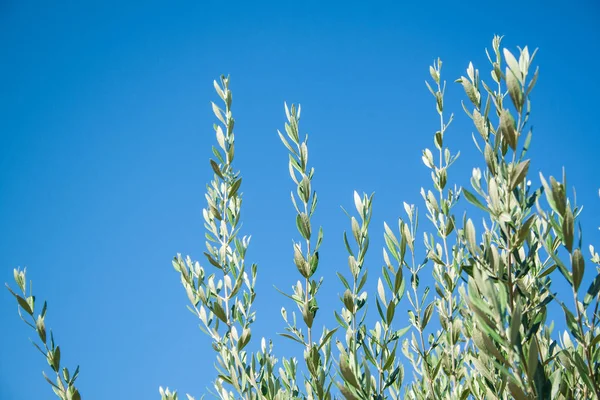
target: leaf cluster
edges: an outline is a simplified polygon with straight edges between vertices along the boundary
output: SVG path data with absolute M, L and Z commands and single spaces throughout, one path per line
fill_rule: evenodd
M 422 150 L 422 160 L 432 179 L 420 189 L 426 220 L 424 229 L 417 206 L 403 203 L 403 215 L 396 224 L 383 224 L 384 245 L 376 293 L 368 293 L 369 269 L 367 263 L 374 195 L 353 193 L 354 209 L 347 213 L 350 229 L 341 236 L 347 252 L 348 271 L 337 271 L 341 290 L 339 307 L 326 327 L 317 317 L 323 278 L 318 275 L 319 253 L 325 235 L 314 221 L 318 200 L 313 181 L 316 172 L 309 164 L 308 136 L 300 132 L 301 106 L 285 106 L 284 132 L 277 133 L 288 153 L 288 170 L 295 189 L 290 192 L 298 236 L 292 243 L 290 262 L 300 275 L 289 292 L 280 291 L 296 310 L 282 307 L 283 336 L 302 348 L 302 358 L 276 358 L 271 340 L 260 338 L 260 351 L 247 352 L 256 315 L 253 307 L 258 267 L 245 261 L 251 237 L 241 235 L 242 177 L 234 168 L 235 142 L 232 100 L 228 76 L 213 84 L 223 105 L 212 104 L 216 143 L 210 163 L 214 178 L 207 186 L 204 218 L 206 249 L 202 262 L 178 255 L 172 260 L 190 304 L 189 309 L 201 322 L 200 328 L 211 338 L 217 361 L 213 396 L 222 399 L 344 399 L 359 400 L 406 399 L 600 399 L 600 256 L 590 244 L 588 257 L 584 255 L 580 218 L 582 209 L 568 193 L 565 173 L 561 179 L 539 175 L 540 185 L 532 185 L 528 154 L 532 138 L 530 123 L 531 97 L 540 70 L 531 68 L 536 52 L 524 47 L 515 55 L 501 45 L 502 37 L 495 36 L 488 54 L 491 82 L 480 78 L 479 70 L 471 63 L 458 81 L 467 96 L 461 107 L 474 125 L 473 141 L 481 156 L 481 164 L 473 168 L 469 188 L 451 183 L 451 167 L 461 154 L 450 149 L 447 138 L 454 116 L 445 112 L 446 83 L 442 78 L 442 62 L 438 58 L 429 69 L 431 80 L 425 83 L 433 97 L 439 125 L 433 134 L 433 147 Z M 60 365 L 60 349 L 45 328 L 46 304 L 39 315 L 34 314 L 35 297 L 26 291 L 25 271 L 15 270 L 15 280 L 23 295 L 14 293 L 21 318 L 36 331 L 42 345 L 34 344 L 56 374 L 56 381 L 46 378 L 59 398 L 69 400 L 81 398 L 74 384 L 79 370 L 72 375 Z M 548 310 L 553 304 L 563 309 L 566 331 L 555 332 L 554 321 L 548 321 Z M 556 279 L 564 279 L 571 290 L 566 299 L 552 287 Z M 453 212 L 463 197 L 471 207 L 462 217 Z M 161 399 L 177 399 L 177 392 L 160 388 Z M 595 274 L 584 294 L 586 266 L 588 274 Z M 424 274 L 431 274 L 433 285 L 422 284 Z

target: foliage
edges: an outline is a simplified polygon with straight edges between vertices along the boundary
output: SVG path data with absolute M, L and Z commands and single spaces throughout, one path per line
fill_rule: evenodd
M 79 374 L 79 365 L 72 375 L 66 367 L 61 368 L 61 355 L 60 346 L 56 345 L 52 331 L 46 329 L 45 321 L 47 309 L 47 304 L 45 301 L 39 314 L 35 317 L 35 297 L 32 292 L 32 284 L 29 285 L 29 295 L 27 295 L 27 291 L 26 270 L 14 269 L 14 279 L 22 294 L 22 296 L 16 293 L 6 284 L 7 288 L 17 301 L 19 315 L 22 320 L 37 333 L 41 345 L 30 339 L 35 348 L 45 357 L 49 365 L 56 376 L 56 380 L 54 382 L 43 372 L 44 378 L 51 386 L 55 394 L 62 400 L 78 400 L 82 398 L 78 390 L 75 386 L 75 382 Z
M 207 187 L 204 223 L 206 230 L 206 264 L 178 255 L 172 260 L 189 300 L 191 312 L 197 316 L 205 333 L 211 337 L 218 364 L 213 394 L 220 399 L 402 399 L 575 399 L 600 398 L 600 329 L 599 324 L 600 256 L 590 245 L 588 261 L 584 255 L 581 229 L 576 227 L 581 210 L 567 194 L 566 176 L 560 180 L 540 175 L 541 187 L 532 187 L 527 156 L 532 135 L 528 122 L 531 110 L 530 95 L 539 73 L 530 71 L 536 53 L 520 48 L 518 58 L 501 46 L 501 37 L 494 38 L 489 56 L 492 82 L 486 83 L 471 63 L 460 80 L 469 101 L 462 106 L 478 132 L 472 136 L 486 167 L 473 169 L 469 189 L 448 184 L 450 167 L 460 155 L 448 149 L 446 135 L 454 117 L 444 112 L 445 81 L 441 79 L 442 63 L 439 59 L 430 68 L 431 81 L 426 85 L 433 96 L 440 125 L 434 136 L 434 148 L 423 150 L 422 161 L 431 172 L 432 182 L 421 190 L 430 229 L 420 230 L 417 207 L 404 203 L 405 217 L 399 219 L 397 229 L 384 225 L 383 267 L 377 281 L 377 293 L 369 295 L 365 289 L 369 274 L 364 260 L 368 251 L 374 195 L 354 193 L 355 210 L 347 213 L 350 223 L 342 238 L 348 253 L 348 272 L 337 272 L 343 291 L 339 310 L 324 328 L 317 325 L 318 297 L 323 279 L 317 275 L 323 232 L 312 220 L 319 199 L 313 187 L 314 168 L 309 166 L 308 136 L 300 135 L 300 106 L 285 106 L 287 122 L 279 137 L 289 154 L 288 172 L 296 188 L 291 194 L 299 237 L 293 244 L 293 261 L 300 276 L 290 293 L 281 292 L 298 310 L 281 309 L 285 332 L 280 334 L 303 348 L 303 359 L 274 357 L 272 342 L 262 337 L 259 352 L 245 350 L 252 339 L 257 265 L 245 262 L 250 237 L 240 235 L 241 175 L 233 166 L 235 147 L 232 97 L 227 76 L 214 86 L 224 106 L 211 105 L 219 123 L 214 126 L 217 141 L 210 164 L 215 176 Z M 35 318 L 33 295 L 26 295 L 25 272 L 17 269 L 14 277 L 24 296 L 14 293 L 22 319 L 37 332 L 43 346 L 38 347 L 56 374 L 56 382 L 47 379 L 60 399 L 81 398 L 74 385 L 77 371 L 71 376 L 66 368 L 60 369 L 60 349 L 45 332 L 46 305 Z M 554 321 L 547 321 L 547 309 L 553 302 L 563 309 L 568 331 L 554 333 Z M 560 297 L 552 290 L 552 280 L 565 278 L 571 288 L 571 300 Z M 586 262 L 595 266 L 595 277 L 584 293 L 582 285 Z M 453 211 L 462 196 L 472 207 L 460 220 Z M 367 321 L 367 303 L 375 305 L 377 321 L 371 326 Z M 420 284 L 424 273 L 432 273 L 434 291 Z M 161 399 L 177 399 L 177 393 L 160 387 Z M 397 314 L 401 303 L 408 308 L 408 324 Z M 423 249 L 417 247 L 417 236 L 424 236 Z M 435 314 L 440 324 L 432 323 Z

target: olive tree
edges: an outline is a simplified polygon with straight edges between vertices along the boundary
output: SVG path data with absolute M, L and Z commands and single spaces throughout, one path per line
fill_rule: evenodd
M 445 112 L 446 81 L 442 80 L 442 61 L 437 59 L 429 69 L 430 79 L 425 85 L 432 95 L 440 127 L 433 135 L 433 146 L 422 151 L 422 160 L 432 179 L 421 188 L 426 226 L 419 225 L 421 214 L 415 205 L 404 203 L 402 219 L 383 226 L 382 268 L 376 279 L 376 294 L 364 290 L 369 276 L 365 260 L 369 247 L 374 195 L 354 192 L 354 210 L 347 211 L 349 225 L 342 237 L 348 256 L 348 270 L 338 272 L 342 293 L 338 310 L 330 319 L 317 314 L 322 279 L 319 275 L 319 252 L 324 235 L 312 218 L 318 204 L 309 157 L 308 137 L 300 131 L 301 106 L 285 106 L 284 130 L 276 132 L 289 156 L 288 171 L 296 190 L 290 194 L 298 233 L 293 243 L 293 263 L 299 275 L 290 292 L 282 292 L 283 336 L 298 345 L 297 357 L 277 359 L 270 339 L 261 337 L 258 352 L 247 351 L 257 311 L 253 308 L 258 267 L 245 259 L 251 239 L 241 234 L 242 176 L 233 164 L 236 154 L 230 78 L 224 76 L 213 85 L 221 103 L 212 103 L 216 141 L 210 163 L 214 179 L 208 184 L 203 215 L 207 242 L 202 261 L 178 254 L 172 262 L 189 300 L 189 308 L 200 321 L 202 330 L 210 337 L 217 361 L 213 395 L 221 399 L 362 399 L 600 399 L 600 329 L 599 324 L 600 256 L 590 244 L 585 250 L 580 227 L 576 228 L 581 209 L 568 194 L 565 174 L 560 179 L 539 175 L 540 186 L 531 184 L 528 153 L 532 136 L 529 122 L 531 111 L 530 96 L 539 74 L 531 67 L 536 53 L 524 47 L 515 54 L 501 46 L 501 37 L 495 36 L 488 56 L 492 81 L 480 78 L 479 71 L 472 63 L 457 81 L 467 95 L 462 107 L 474 126 L 473 140 L 481 156 L 481 164 L 474 166 L 468 187 L 449 184 L 451 167 L 460 154 L 450 149 L 447 135 L 454 117 Z M 82 398 L 76 386 L 79 367 L 72 372 L 61 364 L 61 352 L 51 331 L 46 328 L 46 302 L 39 312 L 24 270 L 13 270 L 18 293 L 8 288 L 16 298 L 20 317 L 38 334 L 34 345 L 48 361 L 53 377 L 44 376 L 60 400 L 74 400 Z M 547 309 L 552 302 L 564 310 L 566 331 L 554 332 L 554 321 L 548 321 Z M 558 297 L 551 282 L 564 278 L 572 292 Z M 596 270 L 589 288 L 582 287 L 586 263 Z M 463 198 L 468 203 L 467 214 L 458 217 L 453 210 Z M 178 399 L 177 391 L 159 388 L 162 399 Z M 367 304 L 374 304 L 376 323 L 367 322 Z M 432 274 L 433 286 L 420 284 L 423 274 Z M 403 316 L 399 305 L 410 310 Z

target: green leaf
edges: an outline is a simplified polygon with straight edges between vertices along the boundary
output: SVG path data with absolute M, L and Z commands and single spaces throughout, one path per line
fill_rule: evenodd
M 346 289 L 350 290 L 350 286 L 348 282 L 344 276 L 339 272 L 336 272 L 337 275 L 340 280 Z
M 540 180 L 544 189 L 544 192 L 548 203 L 553 210 L 558 212 L 557 206 L 552 195 L 552 190 L 550 186 L 540 171 L 539 177 L 540 175 Z
M 360 241 L 360 227 L 355 217 L 351 217 L 351 225 L 352 231 L 354 238 L 357 243 Z
M 347 252 L 351 255 L 354 256 L 354 254 L 350 246 L 347 236 L 346 232 L 344 230 L 343 237 L 344 243 L 346 247 Z
M 70 387 L 67 396 L 67 400 L 81 400 L 81 397 L 79 392 L 76 388 L 72 387 Z
M 468 219 L 465 228 L 465 236 L 469 250 L 473 255 L 477 255 L 481 252 L 476 242 L 476 235 L 474 225 L 471 219 Z
M 392 322 L 395 314 L 395 309 L 396 305 L 393 299 L 391 299 L 387 307 L 386 314 L 386 322 L 388 326 L 391 325 Z
M 222 149 L 226 151 L 227 149 L 225 140 L 226 140 L 222 129 L 221 126 L 216 126 L 215 124 L 216 138 L 218 143 L 221 148 Z
M 237 344 L 237 348 L 240 352 L 249 342 L 251 338 L 251 332 L 250 328 L 244 328 L 239 340 Z
M 600 291 L 600 274 L 598 274 L 594 279 L 590 285 L 584 298 L 583 303 L 583 308 L 587 308 L 596 297 L 597 296 L 599 291 Z
M 481 322 L 481 329 L 489 336 L 494 339 L 497 343 L 502 344 L 506 342 L 500 335 L 497 328 L 496 324 L 493 322 L 482 308 L 482 300 L 477 300 L 469 293 L 470 299 L 469 297 L 468 304 L 471 309 L 477 316 Z
M 389 376 L 386 381 L 384 388 L 385 389 L 394 383 L 398 377 L 402 373 L 402 369 L 401 365 L 398 365 L 395 369 Z M 402 379 L 401 378 L 397 380 L 399 380 L 401 383 Z
M 364 274 L 362 276 L 357 288 L 357 292 L 359 292 L 363 288 L 366 283 L 368 276 L 368 271 L 366 270 L 364 270 Z
M 517 111 L 521 112 L 523 105 L 523 95 L 521 87 L 518 79 L 515 74 L 520 72 L 514 71 L 507 67 L 505 76 L 509 94 L 512 101 Z
M 577 291 L 582 281 L 585 269 L 585 264 L 583 256 L 579 248 L 574 250 L 571 258 L 573 279 L 574 290 Z
M 309 277 L 312 277 L 316 271 L 318 266 L 319 258 L 319 252 L 317 251 L 318 252 L 314 252 L 312 256 L 310 256 L 309 267 Z
M 218 119 L 225 125 L 226 125 L 225 119 L 224 118 L 222 114 L 222 110 L 213 102 L 211 102 L 213 112 Z
M 478 92 L 471 82 L 464 76 L 460 78 L 460 83 L 462 84 L 466 94 L 469 99 L 475 106 L 479 108 L 480 104 L 479 98 L 480 96 Z
M 60 361 L 61 355 L 59 346 L 57 346 L 54 350 L 50 350 L 48 354 L 49 355 L 48 360 L 49 363 L 52 368 L 57 373 L 60 369 Z
M 310 179 L 306 176 L 304 176 L 301 181 L 298 185 L 298 191 L 300 199 L 307 205 L 310 199 L 311 189 L 311 184 Z
M 214 172 L 222 179 L 224 179 L 224 177 L 221 170 L 219 166 L 214 160 L 210 159 L 210 164 Z
M 339 325 L 343 328 L 346 329 L 348 328 L 348 324 L 347 323 L 338 313 L 334 311 L 334 316 Z
M 490 172 L 493 176 L 495 176 L 497 171 L 496 170 L 497 161 L 496 159 L 497 157 L 496 152 L 491 146 L 489 143 L 486 143 L 484 150 L 484 156 L 486 163 L 487 166 Z
M 430 74 L 432 78 L 436 83 L 439 82 L 439 78 L 440 79 L 438 74 L 432 65 L 431 67 L 430 65 L 429 70 Z M 430 85 L 426 82 L 426 83 L 428 86 Z M 432 91 L 431 88 L 430 91 Z
M 342 394 L 346 400 L 361 400 L 358 396 L 354 394 L 355 390 L 339 384 L 336 383 Z
M 302 313 L 303 319 L 305 323 L 309 329 L 313 327 L 312 326 L 314 318 L 314 313 L 310 310 L 309 305 L 305 303 L 302 309 Z
M 403 293 L 404 284 L 403 273 L 401 268 L 400 267 L 396 273 L 394 281 L 394 292 L 400 297 L 402 297 Z
M 527 174 L 530 163 L 529 159 L 518 164 L 513 170 L 511 175 L 510 184 L 510 190 L 514 190 L 525 178 Z
M 36 320 L 36 330 L 39 336 L 41 341 L 46 344 L 46 332 L 45 325 L 43 317 L 39 315 Z
M 552 264 L 541 272 L 540 273 L 538 276 L 538 279 L 546 276 L 553 272 L 557 267 L 557 264 Z
M 339 361 L 340 371 L 345 381 L 357 389 L 360 389 L 360 386 L 355 375 L 350 367 L 348 357 L 342 354 Z
M 61 389 L 51 380 L 48 377 L 45 373 L 45 372 L 42 371 L 42 374 L 44 378 L 53 388 L 54 389 L 58 390 L 61 391 Z
M 300 158 L 301 165 L 303 169 L 306 169 L 307 164 L 308 160 L 308 149 L 305 141 L 300 145 Z
M 527 237 L 531 232 L 531 228 L 532 224 L 536 221 L 536 215 L 531 215 L 523 224 L 519 230 L 517 237 L 517 240 L 515 244 L 515 247 L 520 247 Z
M 553 199 L 556 206 L 556 211 L 562 216 L 564 216 L 566 209 L 566 195 L 564 187 L 561 183 L 557 182 L 555 178 L 551 176 L 550 179 L 551 191 L 551 195 Z
M 323 338 L 320 343 L 317 349 L 320 350 L 329 342 L 338 329 L 339 328 L 335 328 L 335 329 L 328 331 Z
M 22 308 L 30 315 L 33 316 L 33 311 L 30 307 L 26 300 L 19 295 L 12 291 L 12 290 L 7 284 L 6 286 L 7 288 L 12 295 L 16 298 L 19 305 Z
M 562 376 L 563 371 L 559 368 L 551 374 L 550 378 L 551 384 L 551 394 L 550 398 L 554 399 L 557 398 L 557 395 L 560 389 L 560 388 L 562 381 Z
M 285 146 L 292 154 L 297 155 L 297 153 L 291 146 L 279 130 L 277 132 L 281 140 Z
M 315 252 L 318 251 L 322 243 L 323 239 L 323 232 L 322 227 L 319 227 L 319 229 L 316 243 L 315 248 Z M 316 191 L 313 197 L 315 200 L 316 198 Z
M 209 262 L 211 264 L 217 268 L 220 269 L 222 269 L 222 267 L 209 253 L 205 252 L 204 253 L 204 254 Z
M 500 131 L 502 132 L 504 141 L 515 151 L 517 147 L 518 136 L 518 132 L 516 131 L 514 119 L 508 109 L 502 109 L 500 117 Z
M 478 348 L 488 354 L 489 356 L 494 357 L 503 365 L 508 365 L 508 362 L 504 356 L 500 352 L 496 346 L 489 337 L 485 334 L 478 330 L 473 330 L 473 339 Z
M 393 245 L 388 245 L 388 248 L 393 252 L 392 248 L 399 247 L 400 247 L 400 245 L 396 237 L 393 232 L 385 222 L 384 223 L 384 236 L 386 239 L 386 243 L 388 238 L 389 239 Z
M 573 362 L 578 371 L 580 376 L 588 388 L 589 391 L 594 392 L 594 384 L 591 379 L 587 370 L 585 362 L 579 353 L 573 352 L 572 354 L 573 358 Z
M 311 234 L 310 220 L 307 214 L 303 212 L 299 214 L 298 214 L 296 218 L 297 229 L 304 239 L 305 238 L 306 240 L 310 240 Z
M 482 204 L 476 196 L 467 190 L 463 188 L 462 191 L 464 194 L 466 199 L 473 205 L 488 213 L 490 212 L 489 208 Z
M 353 196 L 356 210 L 361 216 L 363 212 L 363 203 L 361 199 L 359 194 L 355 191 L 354 190 Z
M 355 312 L 355 308 L 354 299 L 352 292 L 348 289 L 346 289 L 342 297 L 343 303 L 346 308 L 350 313 L 354 313 Z
M 500 214 L 502 217 L 501 211 L 503 207 L 500 199 L 497 182 L 496 183 L 496 178 L 492 177 L 489 179 L 488 186 L 489 201 L 491 208 L 491 214 L 496 215 Z
M 563 305 L 562 307 L 565 314 L 567 326 L 568 327 L 570 331 L 577 340 L 581 342 L 582 340 L 578 325 L 577 320 L 570 310 L 569 310 Z
M 294 244 L 294 262 L 297 268 L 300 273 L 304 278 L 308 278 L 310 274 L 310 270 L 309 269 L 308 264 L 303 255 L 298 244 Z
M 219 149 L 218 149 L 214 146 L 212 146 L 212 151 L 213 153 L 217 158 L 220 162 L 224 164 L 225 162 L 221 153 Z
M 509 68 L 516 74 L 520 74 L 520 71 L 519 64 L 514 56 L 508 49 L 504 48 L 503 50 L 503 54 Z
M 223 322 L 227 324 L 228 323 L 226 314 L 224 310 L 218 301 L 214 300 L 212 303 L 211 311 Z
M 529 349 L 528 360 L 527 370 L 528 372 L 529 378 L 533 380 L 535 376 L 536 370 L 538 366 L 538 348 L 536 338 L 532 338 Z
M 26 289 L 26 280 L 25 276 L 27 271 L 23 270 L 23 271 L 18 268 L 14 268 L 13 271 L 13 276 L 15 281 L 22 292 L 25 293 Z
M 510 328 L 510 339 L 512 346 L 519 346 L 519 348 L 521 344 L 520 333 L 520 329 L 522 322 L 521 320 L 522 316 L 522 312 L 520 303 L 518 301 L 511 317 Z
M 476 108 L 473 112 L 473 121 L 478 131 L 483 138 L 486 139 L 488 138 L 489 134 L 486 122 L 485 120 L 477 109 Z
M 528 400 L 527 396 L 526 395 L 520 387 L 512 381 L 511 380 L 508 384 L 509 390 L 513 397 L 517 400 Z
M 228 195 L 230 198 L 235 196 L 240 187 L 242 182 L 242 178 L 238 178 L 240 179 L 235 180 L 233 184 L 232 184 Z
M 394 332 L 394 339 L 398 339 L 405 335 L 412 327 L 411 325 L 410 325 L 398 330 Z
M 526 96 L 528 96 L 533 89 L 537 81 L 537 80 L 539 73 L 539 67 L 537 67 L 535 71 L 532 79 L 531 79 L 526 91 Z
M 385 293 L 384 287 L 381 278 L 379 278 L 377 288 L 378 294 L 381 300 L 384 304 L 387 303 Z
M 386 371 L 389 370 L 395 360 L 395 353 L 393 352 L 391 352 L 385 361 L 383 366 L 382 369 L 382 370 Z
M 563 241 L 566 248 L 569 252 L 573 252 L 572 251 L 574 236 L 574 217 L 570 207 L 566 207 L 562 225 Z
M 386 320 L 384 319 L 386 318 L 381 307 L 380 300 L 378 298 L 374 298 L 376 299 L 376 305 L 379 315 L 382 320 Z M 409 313 L 411 312 L 409 309 Z
M 432 301 L 425 309 L 421 326 L 424 329 L 426 327 L 430 320 L 433 313 L 434 308 L 434 304 Z
M 570 284 L 572 285 L 572 278 L 570 273 L 561 260 L 557 255 L 551 245 L 551 243 L 546 243 L 546 241 L 542 241 L 542 246 L 543 244 L 544 248 L 550 256 L 554 262 L 555 262 L 561 273 L 569 283 Z
M 305 343 L 299 339 L 298 338 L 286 333 L 279 333 L 280 336 L 285 337 L 301 344 L 304 346 L 307 344 Z

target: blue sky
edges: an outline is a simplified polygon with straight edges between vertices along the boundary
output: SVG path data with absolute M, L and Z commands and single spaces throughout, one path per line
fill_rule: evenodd
M 260 265 L 254 339 L 284 330 L 279 311 L 282 305 L 293 306 L 272 287 L 288 288 L 299 278 L 292 261 L 291 238 L 297 238 L 289 192 L 292 188 L 287 169 L 287 153 L 275 133 L 284 123 L 283 101 L 303 103 L 301 131 L 311 133 L 310 160 L 316 169 L 314 185 L 320 196 L 315 221 L 326 231 L 319 269 L 325 278 L 318 323 L 333 325 L 332 311 L 342 287 L 333 271 L 347 269 L 341 232 L 349 226 L 340 206 L 352 207 L 352 190 L 376 192 L 370 256 L 371 284 L 380 267 L 383 220 L 395 225 L 404 201 L 422 206 L 419 189 L 430 184 L 428 171 L 421 163 L 421 149 L 432 146 L 432 135 L 438 125 L 434 102 L 424 85 L 430 63 L 438 56 L 444 61 L 443 73 L 449 82 L 446 110 L 456 112 L 456 122 L 447 135 L 451 148 L 463 154 L 449 175 L 449 181 L 467 185 L 471 168 L 484 165 L 469 136 L 473 130 L 460 106 L 462 88 L 454 83 L 472 60 L 486 80 L 490 74 L 484 51 L 495 34 L 505 35 L 505 45 L 539 47 L 540 78 L 533 95 L 532 181 L 538 185 L 537 172 L 558 176 L 566 166 L 570 185 L 576 186 L 578 203 L 584 203 L 584 241 L 600 247 L 599 165 L 596 157 L 600 144 L 597 98 L 600 86 L 596 68 L 600 61 L 600 7 L 593 1 L 550 2 L 546 1 L 464 2 L 251 2 L 63 2 L 50 8 L 45 2 L 1 1 L 0 7 L 0 281 L 12 282 L 12 268 L 27 265 L 37 296 L 49 300 L 48 325 L 54 329 L 66 366 L 82 365 L 79 386 L 85 399 L 128 399 L 157 398 L 159 384 L 198 396 L 212 386 L 214 354 L 195 317 L 186 310 L 187 299 L 169 260 L 179 251 L 202 261 L 204 186 L 212 177 L 208 161 L 213 140 L 211 100 L 217 101 L 211 83 L 221 74 L 231 74 L 237 142 L 237 165 L 244 178 L 244 232 L 254 236 L 247 258 Z M 52 393 L 40 374 L 46 363 L 26 339 L 33 334 L 19 320 L 9 292 L 0 290 L 0 399 L 52 398 Z M 277 354 L 302 356 L 300 348 L 275 337 Z

